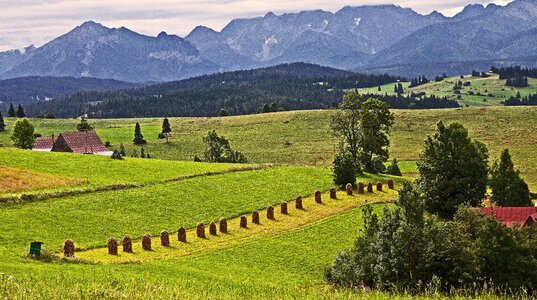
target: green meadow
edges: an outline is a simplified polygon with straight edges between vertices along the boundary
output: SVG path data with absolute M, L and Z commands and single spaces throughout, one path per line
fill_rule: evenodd
M 10 299 L 62 299 L 69 298 L 92 299 L 152 298 L 219 299 L 407 299 L 416 297 L 404 294 L 391 295 L 374 292 L 335 290 L 323 281 L 323 268 L 332 262 L 337 253 L 352 246 L 361 229 L 361 205 L 375 202 L 374 209 L 379 212 L 396 198 L 396 191 L 387 191 L 347 197 L 343 191 L 338 192 L 338 200 L 328 199 L 327 190 L 333 186 L 330 165 L 337 141 L 330 133 L 329 123 L 333 111 L 301 111 L 220 118 L 169 118 L 173 131 L 169 144 L 157 138 L 163 119 L 90 120 L 103 140 L 110 141 L 113 150 L 123 143 L 129 153 L 133 151 L 132 139 L 135 122 L 139 121 L 148 144 L 144 148 L 152 155 L 152 159 L 130 158 L 120 161 L 100 156 L 37 152 L 12 149 L 8 131 L 0 134 L 0 182 L 5 189 L 0 191 L 0 197 L 20 196 L 20 201 L 1 203 L 0 209 L 0 297 Z M 419 159 L 424 139 L 433 132 L 438 121 L 463 123 L 473 136 L 488 145 L 492 162 L 503 148 L 509 148 L 515 163 L 532 189 L 537 188 L 537 158 L 534 154 L 537 141 L 537 109 L 529 107 L 507 107 L 495 106 L 440 110 L 395 110 L 396 120 L 391 137 L 390 157 L 399 159 L 405 177 L 396 179 L 397 186 L 417 175 L 415 161 Z M 248 165 L 193 163 L 193 156 L 203 154 L 203 136 L 212 129 L 229 139 L 233 148 L 243 152 L 249 160 Z M 230 234 L 198 239 L 193 231 L 197 222 L 219 221 L 220 217 L 229 218 Z M 31 120 L 42 135 L 74 130 L 77 120 Z M 106 241 L 113 236 L 121 240 L 125 234 L 133 237 L 134 255 L 122 253 L 115 258 L 106 253 Z M 40 260 L 27 257 L 29 243 L 35 240 L 45 241 L 46 255 Z M 238 228 L 238 217 L 249 214 L 254 210 L 260 210 L 261 225 L 250 224 L 248 229 Z M 479 294 L 462 291 L 451 298 L 505 299 L 505 295 Z M 73 239 L 76 247 L 74 259 L 62 257 L 61 249 L 65 239 Z M 140 237 L 146 232 L 153 237 L 154 251 L 144 252 L 140 247 Z M 187 229 L 188 244 L 177 243 L 175 232 L 181 225 Z M 171 247 L 159 246 L 159 233 L 163 230 L 170 231 Z M 264 209 L 270 204 L 276 206 L 276 221 L 266 221 Z M 386 181 L 389 177 L 364 174 L 358 181 L 367 182 Z M 294 199 L 299 195 L 304 196 L 305 211 L 294 210 Z M 289 201 L 289 216 L 280 215 L 278 204 Z M 419 297 L 424 299 L 445 297 L 431 287 L 430 292 Z M 315 204 L 312 195 L 317 190 L 323 191 L 323 204 Z M 50 193 L 46 198 L 24 198 L 25 193 L 35 194 Z M 9 131 L 14 119 L 6 119 Z

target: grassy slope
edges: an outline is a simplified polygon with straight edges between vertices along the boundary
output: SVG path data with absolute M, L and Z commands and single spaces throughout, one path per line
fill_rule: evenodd
M 243 151 L 252 163 L 265 163 L 269 162 L 328 166 L 331 162 L 337 140 L 331 136 L 329 126 L 331 111 L 302 111 L 220 118 L 174 118 L 170 120 L 174 131 L 171 144 L 167 144 L 156 138 L 162 119 L 142 119 L 142 129 L 149 143 L 146 147 L 155 157 L 164 159 L 191 160 L 194 155 L 201 155 L 203 151 L 202 137 L 210 130 L 217 128 L 219 133 L 227 137 L 235 149 Z M 537 158 L 533 153 L 537 140 L 537 107 L 471 107 L 469 108 L 441 110 L 395 110 L 396 121 L 391 138 L 391 156 L 403 161 L 412 161 L 418 159 L 426 136 L 434 132 L 436 123 L 440 120 L 447 122 L 461 122 L 469 129 L 471 136 L 481 140 L 489 147 L 491 158 L 495 159 L 503 148 L 510 148 L 515 163 L 521 170 L 533 190 L 537 187 L 537 170 L 533 166 L 537 166 Z M 120 120 L 92 120 L 103 140 L 110 140 L 116 145 L 121 142 L 128 143 L 132 136 L 133 126 L 136 120 L 130 119 Z M 75 120 L 36 120 L 37 127 L 43 132 L 48 128 L 71 130 Z M 9 133 L 0 133 L 0 140 L 7 140 Z M 406 164 L 404 169 L 409 170 L 415 169 L 412 164 Z M 148 172 L 142 174 L 157 174 L 148 176 L 161 176 L 156 172 Z M 162 162 L 161 170 L 166 170 L 166 162 Z M 86 170 L 79 170 L 81 174 L 86 174 Z
M 54 178 L 58 183 L 51 181 L 47 189 L 66 189 L 61 185 L 62 181 L 75 180 L 79 181 L 78 187 L 84 186 L 89 187 L 122 183 L 139 184 L 152 183 L 188 175 L 201 174 L 208 172 L 220 172 L 228 170 L 235 165 L 229 164 L 217 164 L 169 161 L 150 159 L 128 158 L 122 161 L 113 160 L 108 157 L 62 153 L 47 153 L 5 148 L 0 148 L 0 166 L 16 168 L 20 170 L 19 177 L 24 180 L 32 180 L 32 175 L 37 176 Z M 39 188 L 43 191 L 43 186 L 32 187 L 31 183 L 27 189 L 23 187 L 9 192 L 14 192 Z M 0 168 L 1 176 L 8 176 L 8 171 L 4 172 Z
M 471 82 L 471 86 L 465 87 L 461 90 L 461 99 L 457 100 L 462 105 L 481 106 L 502 105 L 499 103 L 506 100 L 510 97 L 516 95 L 518 91 L 524 96 L 537 93 L 537 79 L 528 78 L 529 87 L 519 88 L 509 87 L 505 85 L 505 80 L 500 80 L 498 75 L 492 74 L 489 78 L 472 77 L 468 75 L 462 80 L 459 76 L 449 77 L 440 82 L 433 81 L 427 84 L 412 88 L 408 88 L 409 83 L 404 83 L 405 90 L 405 94 L 416 93 L 423 92 L 441 97 L 449 97 L 457 99 L 457 95 L 453 93 L 453 87 L 459 80 L 463 82 Z M 394 83 L 381 86 L 381 92 L 378 91 L 378 87 L 360 89 L 360 92 L 367 93 L 382 93 L 394 94 Z M 474 95 L 470 95 L 469 92 L 474 92 Z M 480 92 L 481 96 L 476 95 Z

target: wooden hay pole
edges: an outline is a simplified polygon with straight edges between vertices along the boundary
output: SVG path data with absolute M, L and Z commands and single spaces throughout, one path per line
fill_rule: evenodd
M 267 208 L 267 219 L 272 220 L 274 220 L 275 219 L 274 214 L 274 207 L 271 205 L 270 204 Z
M 178 241 L 185 243 L 187 242 L 186 231 L 184 227 L 182 227 L 178 229 L 177 235 Z
M 388 183 L 388 188 L 392 190 L 395 189 L 394 185 L 394 181 L 393 179 L 389 179 L 387 183 Z
M 376 187 L 377 191 L 382 192 L 383 190 L 383 186 L 382 182 L 378 182 L 376 185 Z
M 303 200 L 301 196 L 296 197 L 295 208 L 299 210 L 303 210 L 304 209 L 303 206 Z
M 69 257 L 74 257 L 74 250 L 75 248 L 73 240 L 68 239 L 66 240 L 65 240 L 63 249 L 64 253 L 64 256 Z
M 257 211 L 253 211 L 252 214 L 252 223 L 255 224 L 260 224 L 260 219 L 259 212 Z
M 168 247 L 170 245 L 169 232 L 167 231 L 162 231 L 160 234 L 161 245 L 165 247 Z
M 125 236 L 122 242 L 123 252 L 128 253 L 133 253 L 132 246 L 132 240 L 129 236 Z
M 142 246 L 143 250 L 150 251 L 152 250 L 151 245 L 151 238 L 149 234 L 144 234 L 142 238 Z
M 315 195 L 315 202 L 319 204 L 322 204 L 322 198 L 321 198 L 322 196 L 320 191 L 316 191 L 314 195 Z
M 215 223 L 213 222 L 212 221 L 209 225 L 209 231 L 210 235 L 216 236 L 217 234 L 217 228 Z
M 358 193 L 360 194 L 364 194 L 365 188 L 365 187 L 364 183 L 360 182 L 358 184 Z
M 286 215 L 288 214 L 288 203 L 284 201 L 280 204 L 280 208 L 281 214 Z
M 347 195 L 353 195 L 353 187 L 351 183 L 348 183 L 345 187 Z
M 247 217 L 243 215 L 240 218 L 240 227 L 243 228 L 247 228 L 247 222 L 248 224 Z
M 330 198 L 333 199 L 337 199 L 337 193 L 336 188 L 332 187 L 330 190 Z
M 200 222 L 201 223 L 197 223 L 196 229 L 196 233 L 198 238 L 206 238 L 205 232 L 205 228 L 204 224 Z
M 116 239 L 117 238 L 112 237 L 110 238 L 109 238 L 107 246 L 108 246 L 108 253 L 111 255 L 118 255 L 118 243 Z
M 223 216 L 219 221 L 219 229 L 221 233 L 227 233 L 228 231 L 227 221 Z

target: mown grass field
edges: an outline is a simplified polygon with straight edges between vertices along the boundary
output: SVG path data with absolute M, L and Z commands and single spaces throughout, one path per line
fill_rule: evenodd
M 435 95 L 439 97 L 449 97 L 458 101 L 461 105 L 478 106 L 493 106 L 502 105 L 501 102 L 506 100 L 512 96 L 516 96 L 517 92 L 520 92 L 521 96 L 525 96 L 537 93 L 537 79 L 532 78 L 528 78 L 528 87 L 519 88 L 511 87 L 505 85 L 505 80 L 499 80 L 499 75 L 489 73 L 490 77 L 484 78 L 467 75 L 462 78 L 458 76 L 449 77 L 440 82 L 432 81 L 426 84 L 411 88 L 409 88 L 410 83 L 406 82 L 402 83 L 405 90 L 405 95 L 423 92 L 429 95 Z M 386 94 L 394 95 L 394 84 L 381 85 L 381 91 L 378 91 L 378 87 L 359 89 L 361 93 Z M 471 86 L 466 86 L 461 89 L 460 100 L 453 90 L 453 86 L 459 81 L 466 82 L 470 82 Z

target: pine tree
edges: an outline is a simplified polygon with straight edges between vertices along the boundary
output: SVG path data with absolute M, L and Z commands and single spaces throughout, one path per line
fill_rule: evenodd
M 137 145 L 142 145 L 147 143 L 142 134 L 140 125 L 137 121 L 135 128 L 133 143 Z
M 514 165 L 511 159 L 508 149 L 505 149 L 501 154 L 499 163 L 495 162 L 492 167 L 490 185 L 492 192 L 492 199 L 498 206 L 533 206 L 528 186 L 520 176 L 520 172 L 514 169 Z
M 16 113 L 16 117 L 19 118 L 25 118 L 26 116 L 24 110 L 20 104 L 19 103 L 18 108 Z
M 16 117 L 16 112 L 14 108 L 13 103 L 11 103 L 8 111 L 8 116 L 14 118 L 12 117 Z
M 171 133 L 172 131 L 168 118 L 164 118 L 162 126 L 162 133 L 167 134 L 167 133 Z
M 0 110 L 0 132 L 4 131 L 5 129 L 5 124 L 4 119 Z

